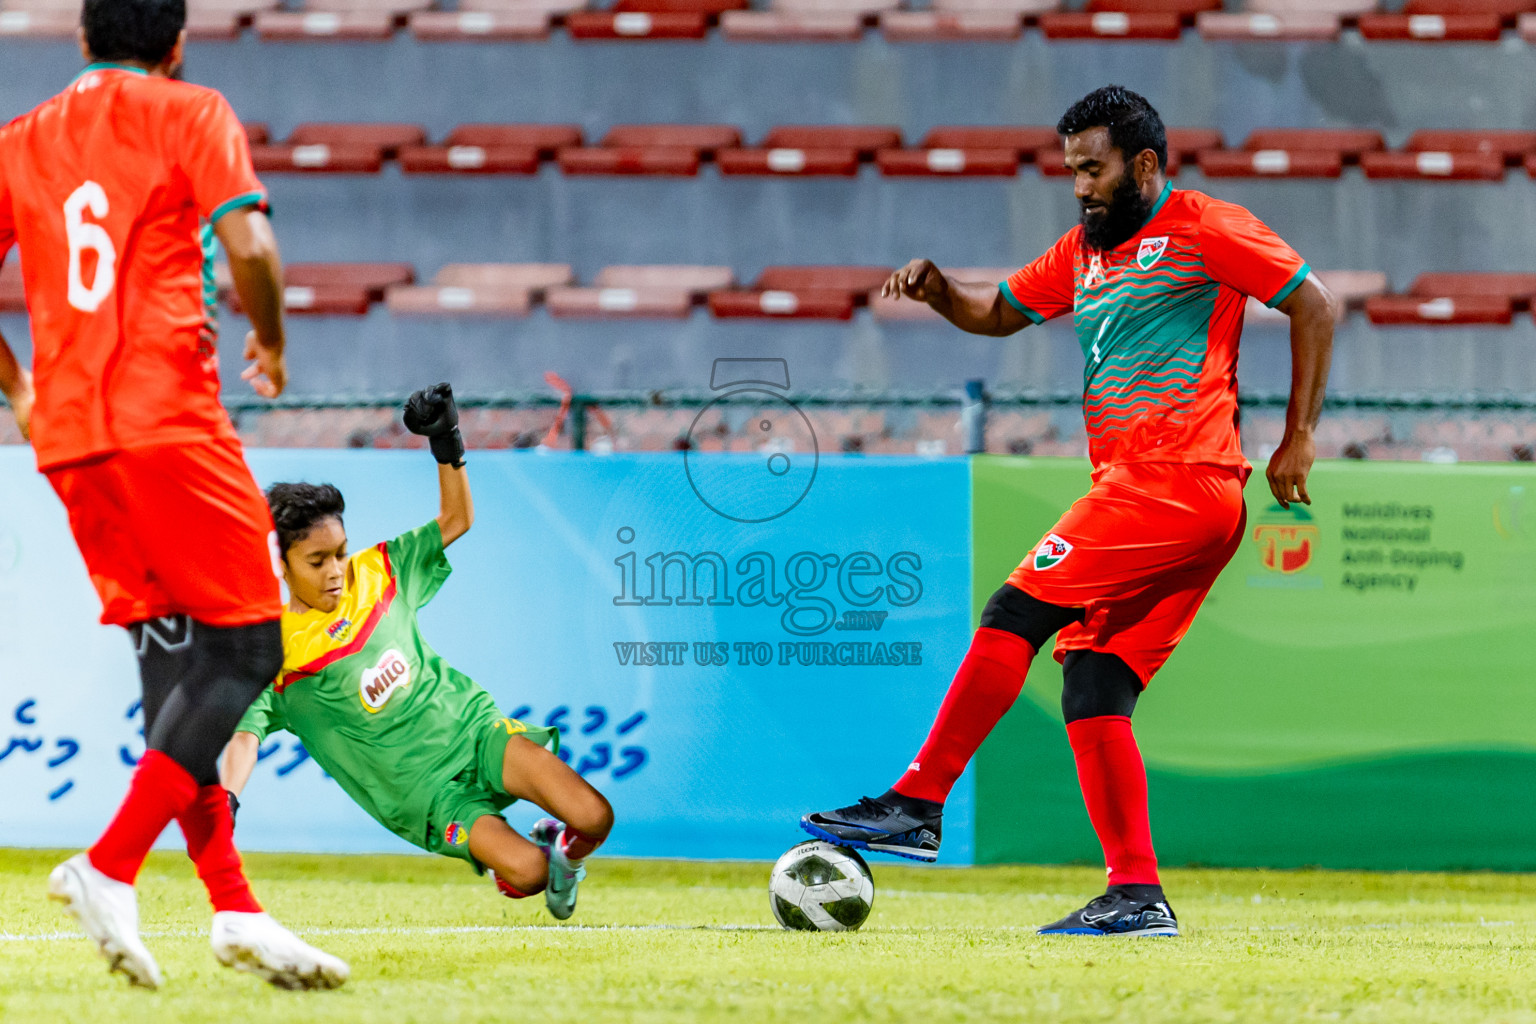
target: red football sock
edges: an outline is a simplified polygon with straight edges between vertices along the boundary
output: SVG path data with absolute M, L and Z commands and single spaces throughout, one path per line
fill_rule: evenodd
M 569 862 L 582 860 L 589 855 L 603 842 L 605 837 L 593 837 L 579 831 L 567 825 L 563 829 L 557 840 L 560 849 Z
M 227 792 L 222 785 L 210 785 L 199 789 L 195 800 L 177 817 L 187 843 L 188 854 L 205 886 L 215 912 L 227 911 L 258 913 L 263 909 L 252 894 L 233 840 L 233 822 L 229 808 Z
M 1110 885 L 1133 884 L 1159 884 L 1156 860 L 1151 839 L 1145 769 L 1128 716 L 1098 716 L 1066 724 L 1088 813 L 1104 851 Z
M 926 741 L 912 764 L 892 789 L 906 797 L 942 803 L 984 739 L 1012 705 L 1022 689 L 1035 651 L 1029 643 L 1017 634 L 990 628 L 977 628 L 968 651 L 946 695 Z
M 166 826 L 192 803 L 198 792 L 197 783 L 188 772 L 163 752 L 150 749 L 141 759 L 131 779 L 129 790 L 111 823 L 87 854 L 92 865 L 109 877 L 132 885 L 147 854 Z

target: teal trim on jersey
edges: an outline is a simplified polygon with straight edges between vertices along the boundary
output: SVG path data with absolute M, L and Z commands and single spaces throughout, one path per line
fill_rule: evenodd
M 1172 187 L 1171 182 L 1168 182 L 1157 200 L 1153 206 L 1148 216 L 1142 225 L 1143 229 L 1151 222 L 1166 204 L 1172 193 Z
M 209 224 L 215 223 L 226 214 L 238 208 L 248 206 L 259 206 L 266 202 L 266 194 L 261 191 L 254 191 L 231 198 L 222 203 L 213 210 L 208 219 Z
M 1267 307 L 1274 308 L 1287 299 L 1301 284 L 1311 272 L 1310 264 L 1304 263 L 1294 276 L 1277 292 L 1275 296 L 1265 303 Z
M 206 221 L 201 225 L 200 240 L 203 258 L 202 277 L 202 288 L 206 319 L 211 329 L 217 332 L 217 285 L 215 269 L 216 251 L 216 237 L 211 223 Z
M 144 76 L 148 75 L 147 69 L 125 64 L 110 62 L 96 62 L 89 65 L 82 70 L 71 81 L 71 85 L 90 72 L 102 70 L 120 70 Z
M 999 283 L 999 290 L 1006 301 L 1036 325 L 1041 325 L 1045 322 L 1045 318 L 1019 301 L 1013 294 L 1009 285 L 1006 281 Z

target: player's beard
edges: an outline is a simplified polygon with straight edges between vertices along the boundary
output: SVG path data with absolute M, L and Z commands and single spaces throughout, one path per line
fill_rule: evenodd
M 1091 250 L 1106 251 L 1115 248 L 1135 235 L 1145 223 L 1153 205 L 1142 193 L 1133 175 L 1127 171 L 1114 188 L 1110 200 L 1102 214 L 1091 216 L 1085 208 L 1080 210 L 1080 222 L 1084 229 L 1084 239 Z

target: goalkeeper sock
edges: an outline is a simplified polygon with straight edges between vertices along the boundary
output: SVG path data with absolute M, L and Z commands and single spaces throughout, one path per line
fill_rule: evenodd
M 1145 769 L 1128 716 L 1100 716 L 1069 722 L 1066 729 L 1076 762 L 1080 784 L 1091 822 L 1103 848 L 1110 886 L 1160 884 L 1151 837 Z
M 928 737 L 913 763 L 893 787 L 899 795 L 942 804 L 984 739 L 1014 702 L 1023 687 L 1035 650 L 1028 641 L 1012 632 L 984 627 L 977 629 L 971 645 L 945 697 Z
M 198 786 L 192 776 L 170 757 L 160 751 L 151 749 L 141 758 L 130 782 L 129 790 L 112 821 L 88 853 L 91 864 L 105 875 L 118 881 L 133 884 L 147 854 L 165 827 L 197 798 Z
M 603 838 L 591 837 L 566 824 L 556 841 L 555 846 L 561 856 L 571 868 L 577 867 L 603 842 Z
M 263 909 L 252 894 L 233 840 L 233 824 L 227 792 L 220 784 L 201 787 L 192 804 L 178 817 L 187 845 L 187 852 L 204 884 L 215 912 L 259 913 Z

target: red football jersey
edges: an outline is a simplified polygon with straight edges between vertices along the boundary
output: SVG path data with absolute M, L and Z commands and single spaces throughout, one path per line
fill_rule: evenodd
M 1273 307 L 1289 296 L 1311 271 L 1305 260 L 1246 209 L 1194 192 L 1167 187 L 1141 230 L 1115 249 L 1102 253 L 1084 246 L 1082 227 L 1074 227 L 1047 252 L 1000 284 L 1003 297 L 1036 324 L 1070 313 L 1085 357 L 1084 410 L 1094 467 L 1131 462 L 1187 462 L 1247 468 L 1237 432 L 1237 360 L 1246 296 L 1253 296 Z
M 44 469 L 124 449 L 236 436 L 219 399 L 216 354 L 202 336 L 205 320 L 201 226 L 240 206 L 265 203 L 265 193 L 252 168 L 246 135 L 226 100 L 215 91 L 118 65 L 90 65 L 66 90 L 0 130 L 0 260 L 18 244 L 32 332 L 36 400 L 31 428 L 39 466 Z

